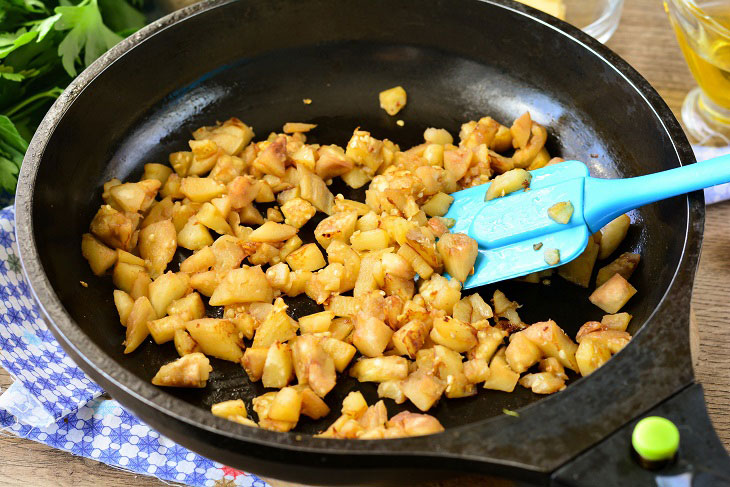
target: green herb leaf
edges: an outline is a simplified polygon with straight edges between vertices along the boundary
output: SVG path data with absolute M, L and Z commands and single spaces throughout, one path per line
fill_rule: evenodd
M 503 408 L 502 412 L 504 413 L 502 414 L 508 415 L 514 417 L 520 417 L 519 413 L 515 411 L 505 408 Z
M 84 54 L 83 65 L 87 66 L 110 48 L 123 39 L 104 25 L 98 5 L 97 0 L 83 0 L 79 5 L 58 7 L 54 11 L 62 16 L 55 24 L 55 29 L 61 31 L 70 30 L 58 48 L 58 53 L 62 60 L 63 67 L 72 77 L 77 74 L 75 65 L 83 50 Z
M 16 72 L 12 66 L 7 66 L 0 63 L 0 78 L 7 79 L 7 80 L 19 82 L 36 75 L 38 71 L 33 69 Z
M 0 34 L 0 60 L 15 50 L 29 43 L 35 39 L 39 32 L 32 31 L 28 31 L 24 28 L 20 28 L 16 33 L 6 33 Z
M 37 42 L 41 42 L 46 36 L 53 28 L 58 20 L 61 18 L 61 14 L 56 14 L 54 15 L 43 19 L 35 24 L 32 29 L 33 30 L 38 32 Z
M 17 181 L 17 176 L 21 167 L 24 154 L 28 146 L 27 142 L 22 138 L 14 125 L 7 116 L 0 116 L 0 187 L 9 192 L 14 194 Z
M 131 34 L 145 25 L 145 16 L 125 1 L 115 0 L 98 0 L 101 13 L 105 24 L 115 32 L 121 35 Z

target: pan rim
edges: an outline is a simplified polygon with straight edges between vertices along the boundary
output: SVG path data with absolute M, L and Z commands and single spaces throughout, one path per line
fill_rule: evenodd
M 339 453 L 374 456 L 395 454 L 391 448 L 368 448 L 372 442 L 318 439 L 303 434 L 306 440 L 292 441 L 295 435 L 247 428 L 214 416 L 145 382 L 120 368 L 108 370 L 98 367 L 99 362 L 114 363 L 113 359 L 81 332 L 80 328 L 64 308 L 42 268 L 34 237 L 32 217 L 33 188 L 48 140 L 68 109 L 94 79 L 110 65 L 149 38 L 184 20 L 231 3 L 236 0 L 206 0 L 158 20 L 121 42 L 91 65 L 76 78 L 48 112 L 30 143 L 20 174 L 16 199 L 16 233 L 22 264 L 34 296 L 49 326 L 59 340 L 100 377 L 162 414 L 217 435 L 270 447 L 334 455 Z M 599 58 L 616 72 L 640 95 L 659 121 L 672 142 L 681 165 L 695 161 L 685 136 L 671 111 L 658 94 L 638 72 L 606 47 L 570 25 L 511 0 L 475 0 L 510 10 L 545 25 Z M 674 288 L 677 275 L 687 265 L 696 266 L 697 260 L 687 263 L 687 250 L 697 253 L 700 246 L 704 213 L 702 192 L 687 196 L 687 224 L 682 257 L 662 299 L 645 324 L 652 320 Z M 397 455 L 426 455 L 451 456 L 449 452 L 435 451 L 431 446 L 445 435 L 458 434 L 460 430 L 492 422 L 507 421 L 502 417 L 494 417 L 451 428 L 443 433 L 428 437 L 387 440 L 387 445 L 398 449 Z M 175 411 L 160 405 L 155 399 L 162 395 L 177 403 Z M 525 406 L 522 410 L 553 403 L 560 398 L 556 395 Z M 530 468 L 522 463 L 494 460 L 498 463 Z M 578 381 L 570 389 L 579 388 L 587 381 Z M 595 376 L 610 373 L 607 366 Z M 643 325 L 637 336 L 645 330 Z

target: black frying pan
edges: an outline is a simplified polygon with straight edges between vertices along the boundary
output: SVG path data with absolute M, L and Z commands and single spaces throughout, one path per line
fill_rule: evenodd
M 335 419 L 343 397 L 357 386 L 370 402 L 376 400 L 375 387 L 343 379 L 326 398 L 334 413 L 320 421 L 302 421 L 296 433 L 285 434 L 244 427 L 210 415 L 211 403 L 242 396 L 248 402 L 263 391 L 235 364 L 214 360 L 212 379 L 204 390 L 157 389 L 149 381 L 160 365 L 176 357 L 172 344 L 159 347 L 148 341 L 130 356 L 122 355 L 123 334 L 112 301 L 111 278 L 94 278 L 79 251 L 80 238 L 100 202 L 101 184 L 112 177 L 138 178 L 143 162 L 164 161 L 169 152 L 183 149 L 192 129 L 235 115 L 253 126 L 260 138 L 289 121 L 317 122 L 313 141 L 344 144 L 357 125 L 407 146 L 420 142 L 425 127 L 444 127 L 457 134 L 461 122 L 488 114 L 507 124 L 528 108 L 535 119 L 549 128 L 549 152 L 588 162 L 593 174 L 605 177 L 634 176 L 694 162 L 689 145 L 669 109 L 643 78 L 604 46 L 566 24 L 508 0 L 470 1 L 417 0 L 265 0 L 234 2 L 205 2 L 164 18 L 121 43 L 78 77 L 47 115 L 32 142 L 23 166 L 16 203 L 18 239 L 25 269 L 52 331 L 78 364 L 123 404 L 170 438 L 223 463 L 265 475 L 308 483 L 366 485 L 430 478 L 437 472 L 475 472 L 545 484 L 594 485 L 599 469 L 601 485 L 653 485 L 653 476 L 632 461 L 628 440 L 631 422 L 654 407 L 680 424 L 683 442 L 676 470 L 687 463 L 728 473 L 728 460 L 707 419 L 700 387 L 694 384 L 688 341 L 688 318 L 691 287 L 700 249 L 704 212 L 701 193 L 664 201 L 633 213 L 633 225 L 621 251 L 640 251 L 643 261 L 632 282 L 640 290 L 626 310 L 633 314 L 631 344 L 587 379 L 573 380 L 566 391 L 544 398 L 521 388 L 511 394 L 483 390 L 473 398 L 443 401 L 432 411 L 448 429 L 435 436 L 382 441 L 327 440 L 310 437 Z M 520 313 L 528 323 L 553 317 L 572 337 L 582 323 L 602 314 L 587 301 L 587 292 L 556 278 L 550 286 L 502 282 L 498 287 L 524 305 Z M 406 87 L 410 101 L 398 117 L 406 122 L 401 128 L 378 107 L 377 92 L 398 84 Z M 295 317 L 315 310 L 307 300 L 294 300 L 291 309 Z M 503 414 L 503 408 L 519 411 L 519 419 Z M 391 414 L 401 409 L 388 401 Z M 492 287 L 479 290 L 491 297 Z

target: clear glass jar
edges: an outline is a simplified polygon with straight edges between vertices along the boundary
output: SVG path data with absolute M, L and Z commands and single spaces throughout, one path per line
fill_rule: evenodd
M 616 30 L 619 24 L 624 0 L 563 0 L 566 7 L 566 16 L 565 20 L 603 43 L 609 40 Z

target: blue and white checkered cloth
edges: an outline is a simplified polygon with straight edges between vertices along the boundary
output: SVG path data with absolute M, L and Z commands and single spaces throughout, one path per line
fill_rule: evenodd
M 228 485 L 252 487 L 269 487 L 267 483 L 257 477 L 212 461 L 176 444 L 149 427 L 113 400 L 100 398 L 104 391 L 86 376 L 67 355 L 46 327 L 38 312 L 21 268 L 14 232 L 14 209 L 0 209 L 0 364 L 16 380 L 0 397 L 0 429 L 78 455 L 141 474 L 155 476 L 164 481 L 178 482 L 194 486 L 213 486 L 223 480 Z

